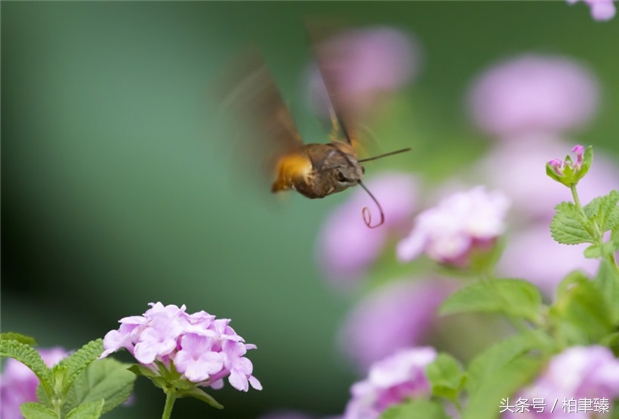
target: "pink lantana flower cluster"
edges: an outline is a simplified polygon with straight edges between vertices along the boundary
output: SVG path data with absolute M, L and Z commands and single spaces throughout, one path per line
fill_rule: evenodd
M 405 261 L 413 260 L 422 253 L 426 254 L 432 259 L 444 265 L 462 268 L 468 267 L 472 252 L 484 252 L 490 250 L 495 244 L 497 239 L 506 229 L 505 218 L 511 201 L 500 191 L 488 192 L 482 185 L 465 192 L 460 192 L 443 199 L 438 205 L 423 212 L 417 217 L 415 225 L 410 235 L 398 244 L 397 253 L 400 260 Z
M 381 413 L 389 407 L 410 398 L 425 397 L 429 396 L 431 391 L 430 384 L 425 373 L 426 366 L 434 361 L 437 355 L 435 349 L 431 347 L 421 347 L 402 350 L 376 363 L 372 366 L 366 379 L 354 384 L 351 389 L 352 397 L 347 406 L 343 419 L 374 419 L 379 417 Z
M 182 374 L 182 378 L 201 386 L 217 389 L 222 388 L 225 376 L 233 387 L 241 391 L 248 391 L 249 385 L 258 390 L 262 389 L 260 382 L 252 374 L 253 366 L 250 360 L 244 357 L 248 350 L 257 348 L 252 344 L 245 344 L 243 339 L 229 325 L 230 319 L 218 319 L 204 311 L 188 314 L 185 306 L 169 305 L 165 306 L 159 303 L 150 303 L 151 308 L 141 316 L 130 316 L 120 320 L 121 325 L 119 329 L 108 332 L 104 339 L 104 350 L 101 359 L 124 347 L 132 354 L 140 364 L 154 372 L 160 372 L 162 367 L 170 371 L 175 370 Z
M 550 403 L 556 399 L 560 403 L 552 413 L 550 408 L 538 411 L 532 408 L 520 413 L 506 405 L 502 418 L 507 419 L 550 419 L 568 418 L 580 419 L 607 418 L 612 408 L 612 401 L 619 396 L 619 361 L 608 348 L 596 345 L 593 346 L 578 346 L 569 348 L 552 358 L 543 374 L 532 384 L 517 394 L 513 401 L 518 399 L 532 401 L 535 397 Z M 570 408 L 570 400 L 576 405 Z

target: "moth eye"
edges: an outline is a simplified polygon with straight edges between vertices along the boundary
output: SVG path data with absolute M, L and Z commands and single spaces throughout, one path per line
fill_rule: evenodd
M 338 171 L 337 174 L 337 180 L 341 182 L 345 181 L 346 179 L 342 171 Z

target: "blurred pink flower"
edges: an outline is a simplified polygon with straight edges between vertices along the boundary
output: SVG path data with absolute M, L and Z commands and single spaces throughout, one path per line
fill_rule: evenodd
M 6 361 L 5 369 L 0 377 L 0 417 L 3 419 L 23 419 L 20 410 L 20 405 L 27 402 L 35 402 L 38 400 L 36 394 L 36 389 L 39 383 L 39 379 L 30 369 L 20 362 L 14 359 L 10 358 Z M 52 367 L 64 358 L 69 355 L 63 348 L 56 347 L 48 349 L 40 349 L 38 350 L 43 360 L 48 367 Z
M 599 264 L 599 260 L 587 259 L 583 256 L 584 249 L 589 245 L 565 245 L 557 243 L 552 239 L 548 225 L 533 225 L 526 230 L 516 232 L 508 238 L 504 252 L 497 266 L 497 272 L 504 277 L 519 277 L 530 281 L 540 288 L 546 296 L 553 298 L 557 286 L 569 272 L 578 269 L 590 275 L 594 275 Z
M 338 95 L 338 103 L 349 112 L 362 115 L 375 106 L 377 97 L 382 93 L 395 91 L 412 80 L 418 71 L 420 59 L 419 54 L 420 49 L 416 41 L 410 34 L 390 27 L 378 27 L 355 29 L 342 32 L 320 43 L 316 48 L 323 70 L 327 72 L 331 83 Z M 308 84 L 311 102 L 317 111 L 324 116 L 328 115 L 329 99 L 318 69 L 315 65 L 310 68 Z
M 436 206 L 426 210 L 417 216 L 414 227 L 409 236 L 400 242 L 397 247 L 398 258 L 402 261 L 410 261 L 424 253 L 437 262 L 454 267 L 468 267 L 471 252 L 480 251 L 486 251 L 493 247 L 496 240 L 505 230 L 505 217 L 510 204 L 506 196 L 500 191 L 487 192 L 484 186 L 478 186 L 468 191 L 456 193 L 444 199 Z
M 394 234 L 408 226 L 416 205 L 417 181 L 412 175 L 395 172 L 382 174 L 368 181 L 367 185 L 383 207 L 385 214 L 385 225 L 372 230 L 366 226 L 360 214 L 363 207 L 368 207 L 373 214 L 377 211 L 373 202 L 362 189 L 358 189 L 347 202 L 335 210 L 327 219 L 318 238 L 317 252 L 317 260 L 325 275 L 333 281 L 335 285 L 345 288 L 356 282 L 380 255 L 389 234 Z
M 373 362 L 380 360 L 402 348 L 419 345 L 431 328 L 436 316 L 436 311 L 439 305 L 450 292 L 449 284 L 435 279 L 420 281 L 402 281 L 392 282 L 366 296 L 353 310 L 349 315 L 340 333 L 339 340 L 343 351 L 349 356 L 366 372 Z
M 602 21 L 606 21 L 612 19 L 616 13 L 616 9 L 613 0 L 583 0 L 590 8 L 591 14 L 594 20 Z M 570 4 L 575 4 L 580 0 L 566 0 Z
M 329 416 L 323 416 L 292 410 L 284 409 L 282 410 L 277 410 L 269 412 L 260 416 L 259 415 L 259 419 L 341 419 L 341 416 L 337 416 L 333 415 Z
M 347 405 L 343 419 L 377 419 L 383 411 L 389 407 L 410 398 L 421 397 L 426 397 L 430 395 L 430 385 L 425 373 L 425 369 L 436 357 L 436 350 L 431 347 L 421 347 L 402 350 L 376 363 L 372 366 L 366 379 L 356 383 L 351 388 L 352 398 Z
M 277 410 L 275 411 L 269 412 L 260 416 L 259 415 L 259 419 L 318 419 L 318 417 L 314 415 L 308 413 L 292 410 Z
M 588 122 L 597 110 L 598 98 L 598 86 L 595 78 L 584 66 L 570 59 L 558 56 L 524 55 L 506 61 L 492 67 L 481 74 L 473 83 L 468 99 L 473 119 L 480 128 L 503 139 L 512 139 L 511 135 L 529 132 L 546 132 L 555 133 L 580 126 Z
M 491 186 L 503 190 L 511 200 L 515 210 L 526 217 L 536 220 L 549 221 L 554 214 L 554 208 L 559 202 L 572 200 L 570 189 L 546 176 L 545 163 L 552 158 L 565 157 L 566 151 L 569 147 L 556 136 L 541 134 L 521 135 L 513 141 L 507 141 L 499 144 L 480 162 L 477 175 Z M 600 149 L 596 149 L 596 153 L 591 167 L 585 177 L 580 180 L 577 188 L 583 206 L 595 197 L 608 194 L 612 189 L 619 189 L 619 171 L 616 163 L 608 159 Z
M 504 412 L 502 418 L 507 419 L 557 419 L 561 418 L 578 419 L 604 418 L 609 416 L 602 412 L 612 410 L 612 400 L 619 396 L 619 361 L 608 348 L 601 346 L 595 346 L 583 347 L 570 347 L 554 357 L 549 363 L 546 369 L 536 382 L 524 389 L 516 396 L 530 401 L 534 398 L 543 399 L 550 405 L 541 412 L 529 407 L 529 412 L 515 413 L 513 408 Z M 590 403 L 588 412 L 583 409 L 581 404 L 584 399 L 588 399 Z M 551 413 L 550 404 L 558 400 L 555 410 Z M 514 398 L 512 404 L 518 399 Z

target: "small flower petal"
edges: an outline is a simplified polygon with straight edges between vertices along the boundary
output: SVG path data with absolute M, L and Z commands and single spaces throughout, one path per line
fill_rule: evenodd
M 250 376 L 249 378 L 249 382 L 254 389 L 258 390 L 262 390 L 262 386 L 259 380 L 253 376 Z

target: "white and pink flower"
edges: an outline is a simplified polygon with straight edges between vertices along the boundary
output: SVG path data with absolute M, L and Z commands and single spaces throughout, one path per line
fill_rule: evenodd
M 557 399 L 561 404 L 570 399 L 575 401 L 590 400 L 590 410 L 576 408 L 568 413 L 564 405 L 557 405 L 552 413 L 550 408 L 539 411 L 532 409 L 520 413 L 508 408 L 501 417 L 505 419 L 555 419 L 566 418 L 581 419 L 606 418 L 610 416 L 601 409 L 594 409 L 593 402 L 605 401 L 605 409 L 607 413 L 612 409 L 612 400 L 619 397 L 619 361 L 608 348 L 601 346 L 578 346 L 569 348 L 554 357 L 549 363 L 545 371 L 535 382 L 518 393 L 514 399 L 520 398 L 530 400 L 535 398 L 552 402 Z
M 399 243 L 397 247 L 397 254 L 399 259 L 406 262 L 415 259 L 423 253 L 432 259 L 442 264 L 454 267 L 465 268 L 469 266 L 471 252 L 485 252 L 490 250 L 494 245 L 497 239 L 506 229 L 505 219 L 510 203 L 509 199 L 499 190 L 489 192 L 482 186 L 478 186 L 468 191 L 456 193 L 442 200 L 438 205 L 419 214 L 410 235 Z
M 584 2 L 590 9 L 591 15 L 594 20 L 601 21 L 606 21 L 610 20 L 615 16 L 616 12 L 616 8 L 614 4 L 614 0 L 584 0 Z M 574 4 L 580 0 L 567 0 L 567 3 Z
M 347 405 L 343 419 L 377 419 L 383 411 L 389 407 L 410 398 L 430 396 L 431 390 L 425 371 L 427 365 L 434 361 L 437 355 L 436 350 L 431 347 L 420 347 L 401 350 L 390 356 L 376 363 L 372 366 L 366 379 L 354 384 L 351 389 L 352 398 Z
M 227 377 L 233 387 L 242 391 L 248 391 L 249 385 L 258 390 L 262 388 L 260 382 L 252 375 L 253 366 L 250 360 L 244 357 L 247 350 L 257 348 L 252 344 L 245 344 L 243 339 L 229 326 L 230 319 L 218 319 L 203 311 L 187 315 L 185 306 L 180 307 L 173 305 L 164 306 L 158 302 L 145 312 L 143 316 L 131 316 L 120 320 L 121 325 L 119 329 L 108 332 L 104 339 L 104 350 L 101 359 L 122 348 L 126 349 L 143 365 L 156 372 L 160 366 L 168 368 L 173 364 L 176 370 L 186 379 L 201 386 L 209 386 L 215 389 L 223 387 L 223 378 Z

